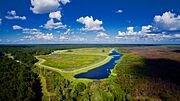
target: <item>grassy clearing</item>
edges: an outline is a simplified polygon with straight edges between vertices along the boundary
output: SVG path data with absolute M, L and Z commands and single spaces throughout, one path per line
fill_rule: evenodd
M 56 68 L 68 70 L 72 70 L 85 67 L 95 63 L 97 63 L 105 59 L 107 57 L 103 56 L 89 55 L 88 55 L 68 54 L 60 54 L 57 56 L 50 56 L 52 55 L 40 56 L 40 58 L 47 60 L 42 64 L 44 65 Z
M 61 50 L 57 51 L 55 51 L 52 53 L 59 54 L 70 54 L 85 55 L 99 55 L 106 56 L 110 53 L 108 52 L 111 51 L 111 48 L 81 48 L 77 49 L 70 49 L 62 52 L 62 50 L 60 51 Z
M 75 75 L 83 72 L 87 72 L 87 71 L 102 65 L 106 63 L 112 59 L 114 57 L 110 56 L 107 56 L 104 60 L 95 64 L 93 64 L 83 68 L 77 69 L 71 71 L 67 71 L 62 69 L 55 68 L 41 64 L 43 63 L 47 60 L 41 59 L 43 58 L 35 57 L 40 61 L 35 64 L 35 65 L 41 68 L 46 68 L 46 69 L 54 71 L 59 73 L 66 78 L 71 80 L 76 80 L 85 81 L 83 80 L 88 81 L 86 80 L 91 81 L 93 80 L 87 79 L 75 79 L 74 76 Z
M 68 70 L 70 71 L 71 70 L 77 69 L 89 66 L 90 65 L 95 64 L 103 60 L 108 56 L 109 52 L 112 49 L 108 48 L 81 48 L 79 49 L 63 50 L 59 50 L 55 51 L 52 53 L 48 55 L 37 56 L 39 57 L 37 58 L 41 58 L 45 60 L 47 60 L 42 64 L 44 65 L 56 68 Z

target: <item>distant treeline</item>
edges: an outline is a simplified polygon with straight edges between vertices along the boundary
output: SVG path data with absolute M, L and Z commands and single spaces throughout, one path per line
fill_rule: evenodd
M 13 56 L 15 60 L 18 60 L 22 62 L 28 66 L 32 66 L 34 63 L 38 61 L 34 56 L 37 55 L 43 55 L 48 54 L 55 50 L 62 49 L 67 49 L 82 48 L 99 47 L 123 47 L 127 46 L 125 47 L 132 46 L 155 46 L 157 45 L 150 44 L 146 45 L 142 44 L 123 44 L 125 45 L 117 44 L 110 44 L 112 45 L 106 44 L 97 44 L 99 45 L 95 44 L 49 44 L 33 45 L 29 45 L 23 44 L 25 45 L 0 45 L 0 57 L 2 57 L 4 55 L 9 54 Z

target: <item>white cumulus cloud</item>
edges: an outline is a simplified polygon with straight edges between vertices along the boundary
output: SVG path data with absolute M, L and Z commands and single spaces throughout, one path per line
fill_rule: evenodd
M 66 28 L 66 25 L 63 25 L 62 22 L 55 22 L 53 21 L 55 20 L 51 19 L 48 21 L 47 22 L 43 27 L 49 29 L 55 29 L 62 28 Z
M 142 40 L 146 41 L 147 40 L 160 41 L 165 40 L 176 39 L 180 38 L 180 35 L 179 34 L 165 33 L 167 32 L 162 33 L 164 32 L 154 33 L 152 33 L 151 30 L 152 26 L 150 25 L 146 25 L 148 26 L 142 26 L 142 27 L 141 31 L 134 31 L 134 27 L 127 27 L 127 31 L 118 31 L 117 36 L 114 38 L 123 40 L 136 41 L 141 41 L 139 40 L 143 41 Z
M 141 31 L 134 31 L 134 27 L 130 26 L 132 27 L 127 27 L 127 31 L 123 32 L 124 31 L 118 31 L 118 36 L 122 37 L 125 36 L 130 36 L 128 37 L 135 36 L 141 36 L 145 34 L 146 33 L 147 33 L 151 32 L 150 28 L 153 26 L 150 25 L 146 25 L 148 26 L 142 26 Z
M 8 15 L 4 18 L 11 20 L 15 19 L 26 20 L 26 17 L 24 16 L 18 16 L 16 15 L 16 11 L 12 10 L 10 11 L 7 12 Z
M 55 11 L 57 12 L 51 12 L 49 15 L 50 20 L 47 21 L 46 24 L 40 26 L 45 28 L 48 29 L 54 29 L 65 28 L 68 26 L 62 24 L 64 23 L 61 22 L 61 18 L 62 16 L 60 11 Z M 60 20 L 56 22 L 55 21 L 55 20 L 54 19 Z
M 29 8 L 34 12 L 32 13 L 39 14 L 48 13 L 54 11 L 55 11 L 59 8 L 60 4 L 58 0 L 31 0 L 31 5 L 33 6 Z
M 142 26 L 142 31 L 141 29 L 142 33 L 152 32 L 151 31 L 152 26 L 150 25 L 146 26 Z
M 124 32 L 118 31 L 118 37 L 121 36 L 125 36 L 126 34 L 126 32 Z
M 54 19 L 61 20 L 61 18 L 62 16 L 60 11 L 55 11 L 57 12 L 52 12 L 49 14 L 49 18 Z
M 134 32 L 134 27 L 130 26 L 132 27 L 127 27 L 127 31 L 125 32 L 118 31 L 118 35 L 125 35 L 132 36 L 141 34 L 141 32 Z
M 161 30 L 159 31 L 164 30 L 170 30 L 171 31 L 176 30 L 180 30 L 180 15 L 176 15 L 175 13 L 171 13 L 170 11 L 168 12 L 166 12 L 162 14 L 162 17 L 161 15 L 157 15 L 154 17 L 155 27 L 156 30 Z
M 84 17 L 79 17 L 81 18 L 77 19 L 77 23 L 78 22 L 85 25 L 85 27 L 80 30 L 89 31 L 98 31 L 103 30 L 105 29 L 101 26 L 103 23 L 103 22 L 97 19 L 95 21 L 91 15 L 90 17 L 88 16 Z

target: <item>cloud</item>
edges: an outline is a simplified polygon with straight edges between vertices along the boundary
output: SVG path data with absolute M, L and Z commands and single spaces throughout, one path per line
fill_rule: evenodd
M 142 26 L 140 31 L 134 31 L 134 27 L 127 27 L 127 30 L 125 31 L 118 31 L 117 36 L 116 35 L 115 39 L 124 40 L 132 41 L 137 42 L 139 41 L 144 42 L 148 40 L 149 41 L 163 41 L 168 40 L 168 41 L 172 40 L 172 41 L 176 40 L 180 40 L 180 36 L 179 32 L 180 28 L 180 15 L 176 15 L 175 13 L 172 13 L 169 11 L 170 12 L 166 12 L 161 15 L 157 15 L 154 17 L 154 21 L 153 25 Z
M 70 3 L 70 0 L 59 0 L 62 4 L 67 5 L 65 4 Z
M 96 36 L 98 38 L 109 38 L 109 35 L 108 34 L 103 32 L 99 32 Z
M 123 13 L 123 10 L 117 10 L 116 13 Z
M 176 15 L 175 13 L 171 13 L 170 11 L 168 12 L 166 12 L 161 15 L 163 16 L 159 15 L 157 15 L 154 17 L 155 27 L 154 25 L 155 28 L 154 29 L 158 31 L 165 31 L 163 30 L 167 31 L 170 30 L 168 31 L 180 30 L 180 15 Z
M 130 26 L 132 27 L 127 27 L 127 31 L 124 32 L 118 31 L 118 36 L 132 36 L 141 34 L 141 32 L 134 32 L 134 27 Z M 142 27 L 142 29 L 143 29 L 143 28 Z
M 61 20 L 61 18 L 62 16 L 60 11 L 55 11 L 57 12 L 52 12 L 49 14 L 49 18 L 54 19 Z
M 130 35 L 135 35 L 136 33 L 134 31 L 134 27 L 127 27 L 127 34 Z
M 40 34 L 44 34 L 42 32 L 35 28 L 23 28 L 23 30 L 22 30 L 24 34 L 33 34 L 31 35 Z
M 8 15 L 4 18 L 11 20 L 15 19 L 26 20 L 26 17 L 24 16 L 18 16 L 16 15 L 16 11 L 12 10 L 10 11 L 7 12 Z
M 60 41 L 64 41 L 75 42 L 82 42 L 87 41 L 87 39 L 82 37 L 71 37 L 73 38 L 65 36 L 60 36 L 59 40 L 60 38 Z
M 142 26 L 141 31 L 136 31 L 138 32 L 134 31 L 134 27 L 130 26 L 132 27 L 127 27 L 127 31 L 123 32 L 124 31 L 118 31 L 117 36 L 115 38 L 119 39 L 117 38 L 128 40 L 129 39 L 134 40 L 138 40 L 146 37 L 147 35 L 146 34 L 150 32 L 150 28 L 153 26 L 150 25 L 146 25 L 148 26 Z
M 43 39 L 50 40 L 54 38 L 53 34 L 51 33 L 49 34 L 38 34 L 37 37 L 39 39 Z
M 50 40 L 54 39 L 54 37 L 52 33 L 46 34 L 42 33 L 44 34 L 38 34 L 31 36 L 24 36 L 24 39 L 33 40 L 43 39 L 46 40 Z
M 36 39 L 34 38 L 39 39 L 37 37 L 47 36 L 46 35 L 46 34 L 35 28 L 24 28 L 18 25 L 14 25 L 13 28 L 15 30 L 20 30 L 23 32 L 21 33 L 33 35 L 35 36 L 27 36 L 30 37 L 32 40 L 33 38 Z
M 69 39 L 73 42 L 83 42 L 87 41 L 87 38 L 81 37 L 77 37 Z
M 142 35 L 145 33 L 147 33 L 151 32 L 151 30 L 152 26 L 150 25 L 146 25 L 148 26 L 143 26 L 141 27 L 141 31 L 136 31 L 138 32 L 134 31 L 134 27 L 130 26 L 132 27 L 127 27 L 127 31 L 124 32 L 118 31 L 118 36 L 129 36 Z
M 68 26 L 64 25 L 63 24 L 61 21 L 60 22 L 62 16 L 60 11 L 55 11 L 57 12 L 51 12 L 49 15 L 50 20 L 48 20 L 46 24 L 40 26 L 45 28 L 48 29 L 54 29 L 65 28 Z M 54 19 L 60 20 L 57 22 L 55 22 Z
M 33 6 L 30 7 L 30 11 L 31 9 L 33 13 L 38 14 L 51 13 L 49 12 L 57 11 L 58 10 L 60 6 L 60 2 L 65 5 L 68 3 L 70 3 L 70 0 L 31 0 L 31 5 Z
M 33 6 L 29 8 L 34 12 L 32 13 L 39 14 L 48 13 L 54 11 L 55 11 L 59 8 L 60 4 L 58 0 L 31 0 L 31 5 Z
M 18 25 L 14 25 L 12 26 L 14 30 L 22 30 L 22 33 L 27 34 L 44 34 L 38 30 L 39 29 L 33 28 L 24 28 Z
M 147 40 L 156 41 L 169 40 L 176 39 L 180 38 L 180 34 L 175 34 L 163 32 L 155 33 L 151 32 L 151 30 L 152 26 L 150 25 L 146 25 L 148 26 L 142 26 L 141 31 L 134 31 L 134 27 L 127 27 L 127 31 L 123 32 L 124 31 L 118 31 L 117 36 L 114 38 L 123 40 L 136 41 L 144 41 L 142 40 L 147 41 Z
M 27 34 L 29 34 L 25 36 L 24 35 L 23 40 L 25 39 L 32 40 L 36 40 L 40 39 L 49 40 L 54 39 L 54 37 L 52 33 L 47 33 L 47 34 L 42 32 L 38 29 L 34 28 L 24 28 L 18 25 L 14 25 L 13 28 L 15 30 L 20 30 L 23 32 L 21 33 Z
M 63 35 L 60 35 L 59 39 L 62 41 L 68 40 L 69 38 Z
M 150 25 L 146 26 L 142 26 L 141 32 L 144 33 L 152 32 L 151 31 L 152 26 Z
M 0 17 L 0 24 L 2 24 L 2 19 Z
M 147 34 L 145 35 L 148 40 L 151 40 L 149 39 L 156 41 L 169 40 L 180 39 L 180 34 L 167 34 L 163 33 L 153 34 L 149 33 L 151 34 Z
M 67 31 L 62 34 L 66 35 L 69 35 L 71 33 L 71 29 L 67 29 Z
M 32 40 L 36 40 L 40 39 L 49 40 L 54 39 L 54 37 L 52 33 L 48 33 L 46 34 L 35 28 L 23 28 L 22 30 L 24 34 L 30 34 L 28 36 L 24 36 L 24 39 Z
M 55 20 L 51 19 L 48 21 L 47 22 L 43 27 L 47 29 L 53 29 L 66 28 L 67 26 L 62 24 L 62 22 L 55 22 L 53 21 Z
M 175 38 L 180 38 L 180 34 L 175 34 L 175 36 L 174 34 Z
M 91 15 L 90 17 L 88 16 L 85 17 L 80 17 L 79 19 L 75 20 L 80 23 L 85 25 L 85 27 L 83 28 L 81 28 L 81 30 L 88 31 L 97 31 L 104 30 L 104 28 L 100 26 L 104 23 L 101 21 L 97 19 L 95 21 Z
M 87 38 L 82 37 L 78 36 L 77 37 L 77 33 L 76 35 L 72 33 L 75 33 L 71 31 L 73 30 L 69 29 L 67 29 L 67 31 L 63 33 L 61 33 L 58 39 L 61 41 L 72 42 L 80 42 L 87 41 Z
M 59 39 L 62 41 L 69 40 L 70 38 L 70 33 L 72 32 L 71 29 L 67 29 L 65 32 L 60 35 Z
M 15 30 L 19 30 L 24 29 L 22 27 L 17 25 L 13 25 L 13 29 Z
M 126 36 L 126 32 L 124 32 L 118 31 L 118 37 Z
M 166 12 L 161 15 L 156 15 L 154 18 L 154 24 L 152 25 L 142 26 L 141 30 L 139 31 L 134 31 L 134 27 L 127 27 L 127 31 L 118 31 L 117 36 L 115 38 L 123 40 L 127 40 L 131 41 L 133 40 L 137 41 L 148 40 L 156 41 L 169 40 L 179 39 L 180 38 L 179 35 L 178 30 L 180 30 L 180 15 L 176 15 L 175 13 L 171 13 L 170 11 L 168 12 Z

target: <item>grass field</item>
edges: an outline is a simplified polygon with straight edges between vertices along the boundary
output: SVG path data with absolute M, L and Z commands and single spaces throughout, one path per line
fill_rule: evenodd
M 112 49 L 110 48 L 81 48 L 77 49 L 70 49 L 65 51 L 59 50 L 53 52 L 52 54 L 71 54 L 86 55 L 96 55 L 100 56 L 98 55 L 107 56 L 108 55 L 110 50 Z
M 73 70 L 78 69 L 89 66 L 90 65 L 95 64 L 99 62 L 104 60 L 108 55 L 110 50 L 110 48 L 81 48 L 83 49 L 79 49 L 63 50 L 59 50 L 55 51 L 49 55 L 45 55 L 39 56 L 38 57 L 43 59 L 46 61 L 42 64 L 48 66 L 55 68 L 63 69 L 69 71 Z
M 48 56 L 42 56 L 40 57 L 46 60 L 46 62 L 42 63 L 45 65 L 56 68 L 67 70 L 73 70 L 78 68 L 82 68 L 92 64 L 97 63 L 105 59 L 107 57 L 103 56 L 90 55 L 86 55 L 70 54 L 61 54 L 57 56 L 46 55 Z
M 121 51 L 124 50 L 134 53 L 149 59 L 164 59 L 162 58 L 166 59 L 178 61 L 180 61 L 180 57 L 179 52 L 180 54 L 179 47 L 171 46 L 172 47 L 168 46 L 170 47 L 166 46 L 160 46 L 158 47 L 125 47 L 121 48 Z

